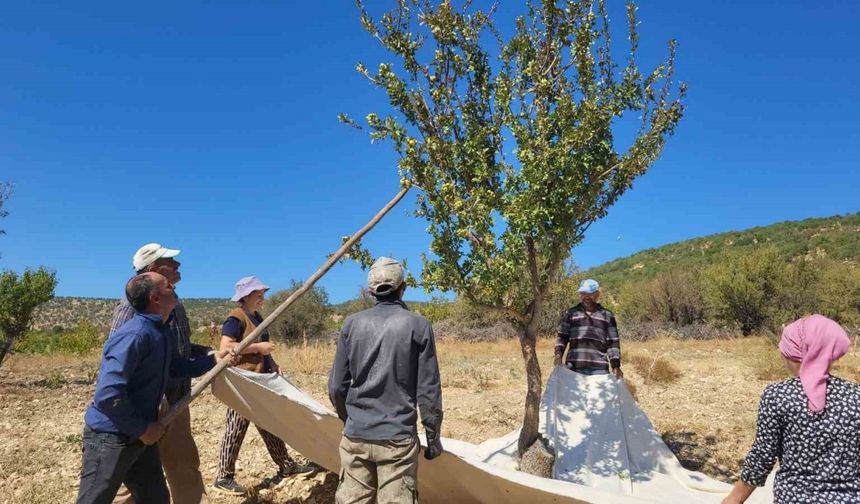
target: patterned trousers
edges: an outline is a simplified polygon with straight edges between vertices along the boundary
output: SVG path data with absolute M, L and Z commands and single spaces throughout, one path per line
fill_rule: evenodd
M 235 476 L 235 465 L 238 458 L 239 452 L 249 426 L 250 421 L 228 407 L 226 417 L 226 428 L 219 452 L 219 465 L 216 480 Z M 283 473 L 288 473 L 295 467 L 295 462 L 290 456 L 284 442 L 273 434 L 256 426 L 266 446 L 269 455 Z

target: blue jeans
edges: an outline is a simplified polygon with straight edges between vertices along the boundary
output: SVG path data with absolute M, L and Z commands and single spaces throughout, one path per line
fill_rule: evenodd
M 83 455 L 80 485 L 76 504 L 110 504 L 122 483 L 126 484 L 136 503 L 169 504 L 170 498 L 156 445 L 147 446 L 138 440 L 130 440 L 128 436 L 114 433 L 96 432 L 85 425 L 83 436 Z

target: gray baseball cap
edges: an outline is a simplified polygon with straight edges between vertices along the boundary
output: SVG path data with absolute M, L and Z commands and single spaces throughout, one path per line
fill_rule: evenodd
M 399 288 L 404 280 L 404 271 L 402 265 L 397 261 L 391 258 L 382 256 L 378 258 L 371 267 L 368 273 L 368 287 L 371 292 L 377 295 L 387 295 Z

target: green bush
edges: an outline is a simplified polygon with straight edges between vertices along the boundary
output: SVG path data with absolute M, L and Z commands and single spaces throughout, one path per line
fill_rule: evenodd
M 54 331 L 31 331 L 25 334 L 21 340 L 16 344 L 15 351 L 23 353 L 39 354 L 62 353 L 68 353 L 78 355 L 85 355 L 101 348 L 104 341 L 104 333 L 87 320 L 81 320 L 75 329 L 58 332 Z
M 744 336 L 772 326 L 779 311 L 779 298 L 784 288 L 786 264 L 774 248 L 764 248 L 747 255 L 735 254 L 722 261 L 707 268 L 703 275 L 703 286 L 708 307 L 713 317 L 719 321 L 738 324 Z
M 322 337 L 334 331 L 335 325 L 332 319 L 332 311 L 328 302 L 328 294 L 322 286 L 315 286 L 289 307 L 274 323 L 269 326 L 269 332 L 273 340 L 284 342 L 302 342 L 305 338 L 314 339 Z M 266 300 L 262 312 L 265 317 L 275 310 L 281 303 L 301 286 L 300 282 L 293 280 L 289 289 L 277 292 Z
M 416 306 L 412 307 L 415 311 L 428 319 L 432 323 L 437 323 L 451 318 L 453 311 L 453 302 L 445 298 L 439 297 L 435 297 L 426 303 L 416 304 Z
M 705 316 L 705 305 L 699 280 L 693 272 L 679 269 L 659 273 L 652 280 L 626 284 L 619 292 L 619 316 L 634 322 L 656 322 L 677 325 L 689 325 L 703 321 Z
M 459 297 L 454 301 L 450 305 L 448 321 L 450 320 L 460 327 L 472 329 L 492 326 L 500 322 L 505 321 L 505 319 L 499 312 L 481 307 L 475 305 L 465 298 Z
M 860 266 L 850 263 L 831 261 L 824 266 L 817 294 L 821 313 L 843 324 L 860 325 Z
M 373 307 L 375 303 L 375 298 L 370 294 L 366 288 L 360 287 L 356 296 L 356 297 L 338 306 L 337 313 L 340 317 L 338 324 L 342 324 L 343 318 L 366 309 Z
M 820 311 L 818 291 L 821 287 L 820 282 L 824 265 L 823 260 L 801 257 L 786 265 L 783 271 L 782 282 L 775 300 L 776 306 L 776 317 L 774 326 L 779 327 L 803 316 Z
M 649 303 L 648 296 L 650 289 L 650 281 L 631 281 L 623 284 L 618 290 L 618 308 L 616 314 L 618 318 L 627 322 L 644 322 L 649 320 L 650 314 L 648 308 Z

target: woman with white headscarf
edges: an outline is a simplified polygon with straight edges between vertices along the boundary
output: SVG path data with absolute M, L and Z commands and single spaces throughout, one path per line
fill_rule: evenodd
M 777 459 L 781 462 L 774 485 L 774 500 L 776 504 L 798 503 L 821 504 L 860 503 L 860 385 L 829 374 L 831 364 L 845 354 L 851 345 L 845 331 L 835 322 L 821 315 L 812 315 L 793 322 L 784 329 L 779 348 L 787 369 L 795 377 L 768 386 L 762 394 L 755 441 L 746 459 L 742 472 L 731 493 L 723 500 L 723 504 L 744 503 L 756 487 L 763 486 Z

